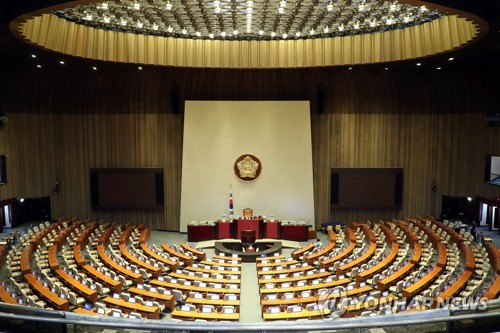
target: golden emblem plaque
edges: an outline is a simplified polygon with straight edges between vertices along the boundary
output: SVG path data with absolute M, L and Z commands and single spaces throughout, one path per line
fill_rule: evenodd
M 238 178 L 244 181 L 252 181 L 258 178 L 260 174 L 262 168 L 262 164 L 260 160 L 255 156 L 251 154 L 244 154 L 237 158 L 234 164 L 234 172 Z

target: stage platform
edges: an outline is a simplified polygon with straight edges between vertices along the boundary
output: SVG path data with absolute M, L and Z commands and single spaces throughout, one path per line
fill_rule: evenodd
M 195 247 L 198 248 L 211 248 L 215 247 L 215 242 L 226 242 L 224 243 L 233 242 L 238 243 L 242 242 L 238 239 L 227 238 L 229 239 L 213 240 L 212 240 L 197 242 Z M 267 239 L 262 239 L 256 240 L 256 243 L 263 242 L 273 242 L 278 241 L 282 243 L 282 247 L 289 248 L 293 248 L 291 249 L 297 248 L 301 246 L 300 242 L 294 241 L 285 240 L 277 239 L 269 239 L 265 238 Z

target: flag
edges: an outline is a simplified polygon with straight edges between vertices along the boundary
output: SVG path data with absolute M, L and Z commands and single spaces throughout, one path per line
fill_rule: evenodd
M 232 189 L 230 184 L 230 188 L 229 205 L 229 217 L 231 221 L 233 218 L 234 211 L 233 210 L 233 202 Z

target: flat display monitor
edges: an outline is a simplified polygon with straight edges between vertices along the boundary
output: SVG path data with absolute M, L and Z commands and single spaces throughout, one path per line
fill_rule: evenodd
M 93 210 L 113 211 L 120 210 L 140 210 L 144 211 L 153 210 L 162 210 L 164 206 L 164 175 L 163 168 L 92 168 L 90 171 L 90 182 L 91 204 Z

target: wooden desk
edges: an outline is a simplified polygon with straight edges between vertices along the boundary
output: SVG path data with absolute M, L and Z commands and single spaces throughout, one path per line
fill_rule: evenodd
M 300 248 L 291 252 L 291 257 L 296 260 L 298 260 L 300 256 L 301 256 L 306 252 L 311 250 L 316 244 L 312 242 L 311 242 Z
M 392 275 L 388 276 L 384 279 L 378 281 L 377 284 L 377 289 L 380 291 L 384 291 L 390 287 L 392 285 L 396 283 L 402 279 L 408 274 L 414 270 L 415 264 L 411 262 L 402 267 L 400 270 L 395 271 Z
M 83 257 L 81 248 L 82 244 L 81 246 L 82 243 L 78 244 L 75 244 L 73 247 L 73 255 L 75 259 L 75 261 L 79 266 L 83 266 L 87 264 L 86 260 Z
M 191 285 L 188 286 L 175 283 L 166 282 L 166 281 L 153 280 L 149 282 L 151 285 L 160 286 L 171 290 L 175 289 L 184 291 L 185 292 L 192 292 L 190 291 L 205 293 L 231 294 L 240 294 L 240 289 L 215 288 L 205 287 L 198 287 Z
M 86 308 L 80 307 L 76 307 L 72 312 L 74 313 L 86 315 L 92 315 L 94 316 L 101 315 L 96 312 L 89 310 L 84 309 Z
M 48 252 L 48 259 L 49 265 L 52 270 L 56 270 L 59 268 L 59 264 L 57 255 L 58 251 L 57 244 L 55 244 L 55 243 L 51 245 Z
M 440 275 L 443 268 L 438 266 L 434 268 L 431 272 L 425 275 L 425 276 L 415 283 L 411 285 L 407 288 L 404 288 L 402 293 L 404 297 L 412 297 L 418 294 L 424 289 L 426 288 Z
M 318 252 L 316 252 L 304 258 L 304 261 L 311 265 L 316 260 L 320 257 L 326 255 L 327 255 L 335 248 L 336 244 L 335 242 L 330 242 L 326 247 Z
M 498 298 L 500 295 L 500 275 L 496 275 L 496 277 L 494 281 L 484 296 L 486 299 L 491 300 Z
M 126 277 L 130 278 L 134 283 L 143 283 L 143 276 L 140 274 L 126 269 L 126 268 L 119 265 L 110 258 L 106 253 L 104 249 L 104 245 L 102 244 L 98 244 L 97 249 L 99 255 L 102 260 L 109 268 L 113 270 L 117 273 L 122 274 Z
M 32 244 L 29 245 L 24 247 L 21 253 L 20 262 L 20 267 L 22 274 L 30 274 L 31 272 L 31 264 L 32 252 L 35 250 L 33 249 L 34 245 Z
M 372 242 L 369 249 L 360 257 L 355 260 L 351 261 L 351 262 L 337 268 L 337 275 L 345 274 L 349 269 L 359 266 L 370 259 L 378 245 L 374 242 Z
M 131 303 L 126 301 L 122 299 L 116 299 L 112 297 L 107 297 L 103 299 L 104 303 L 111 307 L 118 308 L 127 313 L 132 312 L 138 312 L 143 316 L 149 319 L 159 319 L 159 308 L 156 306 L 149 306 L 143 305 L 139 303 Z
M 91 275 L 95 279 L 103 283 L 116 293 L 121 293 L 121 292 L 123 288 L 121 281 L 116 281 L 112 278 L 110 276 L 106 276 L 102 271 L 99 271 L 95 268 L 87 264 L 81 267 L 84 271 Z
M 386 297 L 377 298 L 373 299 L 373 305 L 371 301 L 365 301 L 352 305 L 347 306 L 345 311 L 342 316 L 343 318 L 347 318 L 355 316 L 360 314 L 368 308 L 372 309 L 372 305 L 375 306 L 375 309 L 379 309 L 381 305 L 387 305 L 385 304 L 391 305 L 393 301 L 397 299 L 396 295 L 391 294 Z
M 260 239 L 264 237 L 264 233 L 265 229 L 264 222 L 262 219 L 235 219 L 232 224 L 233 230 L 233 238 L 241 239 L 241 232 L 244 230 L 255 230 L 255 234 L 256 238 L 254 239 Z
M 258 275 L 266 275 L 285 274 L 292 274 L 296 272 L 300 272 L 309 270 L 314 269 L 314 267 L 309 265 L 307 266 L 299 266 L 295 268 L 289 268 L 287 269 L 285 268 L 281 270 L 271 270 L 267 271 L 261 270 L 257 271 Z
M 69 311 L 69 301 L 65 299 L 62 299 L 57 295 L 53 293 L 40 282 L 30 273 L 24 275 L 24 277 L 33 290 L 37 293 L 40 298 L 47 302 L 52 306 L 59 310 L 65 311 Z
M 139 243 L 142 244 L 146 244 L 150 237 L 150 230 L 149 228 L 145 228 L 140 231 L 139 239 Z
M 184 279 L 192 281 L 199 281 L 207 283 L 221 283 L 226 284 L 224 283 L 235 284 L 240 284 L 241 280 L 239 278 L 237 279 L 217 279 L 209 277 L 208 278 L 183 274 L 174 272 L 170 273 L 169 272 L 169 276 L 174 278 L 177 279 Z
M 475 256 L 471 246 L 465 242 L 462 242 L 459 246 L 460 249 L 464 257 L 464 261 L 465 270 L 472 272 L 474 272 L 475 268 Z
M 75 245 L 78 244 L 82 246 L 84 246 L 88 243 L 88 239 L 93 232 L 97 229 L 97 223 L 93 222 L 89 224 L 88 224 L 86 229 L 79 235 L 75 242 Z
M 336 262 L 341 260 L 348 256 L 349 256 L 356 246 L 355 242 L 353 242 L 349 244 L 349 245 L 344 251 L 337 255 L 324 261 L 320 262 L 320 267 L 322 268 L 326 268 L 332 265 Z
M 193 264 L 193 257 L 187 256 L 186 254 L 178 252 L 173 249 L 169 246 L 167 244 L 163 243 L 164 244 L 161 244 L 162 249 L 166 252 L 171 256 L 173 256 L 177 257 L 180 261 L 184 262 L 185 265 L 190 266 Z
M 488 254 L 489 260 L 490 258 L 490 263 L 497 275 L 500 275 L 500 252 L 498 248 L 492 243 L 486 243 L 488 244 L 484 245 Z
M 328 240 L 332 243 L 336 243 L 337 239 L 337 236 L 332 228 L 330 228 L 327 230 L 327 234 Z
M 239 321 L 239 313 L 237 312 L 230 314 L 226 314 L 215 312 L 210 313 L 206 313 L 195 311 L 188 311 L 175 310 L 170 314 L 174 318 L 185 320 L 189 320 L 202 319 L 210 321 L 218 321 L 222 320 L 227 321 Z
M 204 298 L 195 298 L 189 297 L 184 301 L 187 303 L 192 304 L 196 306 L 207 305 L 212 305 L 217 308 L 221 308 L 223 306 L 230 306 L 239 307 L 240 303 L 239 299 L 233 301 L 221 299 L 217 300 L 208 299 Z
M 175 301 L 173 296 L 171 295 L 162 294 L 158 292 L 153 292 L 142 289 L 140 289 L 136 287 L 132 287 L 127 290 L 128 293 L 138 295 L 142 297 L 144 299 L 158 301 L 159 303 L 164 305 L 171 310 L 173 310 Z
M 281 238 L 287 240 L 299 241 L 300 242 L 308 241 L 308 225 L 283 225 L 282 223 L 281 228 Z
M 262 315 L 264 320 L 286 320 L 309 319 L 317 319 L 326 318 L 330 315 L 330 311 L 327 309 L 309 311 L 309 310 L 304 309 L 300 312 L 290 312 L 292 313 L 285 312 L 281 312 L 276 314 L 268 313 L 263 313 Z
M 11 293 L 7 292 L 4 287 L 3 288 L 0 284 L 0 300 L 5 303 L 10 304 L 18 304 L 18 301 L 11 296 Z
M 241 269 L 241 264 L 240 262 L 234 263 L 230 263 L 226 261 L 222 260 L 222 262 L 219 262 L 219 259 L 217 259 L 212 261 L 206 260 L 204 260 L 198 263 L 201 265 L 216 265 L 219 267 L 236 267 L 240 269 Z
M 215 231 L 216 227 L 212 224 L 195 225 L 189 224 L 187 227 L 187 233 L 188 241 L 191 242 L 196 242 L 212 240 L 216 238 L 215 235 Z M 229 238 L 231 237 L 226 237 Z
M 414 245 L 413 249 L 414 251 L 413 255 L 410 261 L 411 263 L 416 264 L 420 261 L 422 253 L 422 247 L 420 243 L 416 242 Z
M 180 246 L 186 251 L 190 252 L 193 257 L 200 261 L 201 260 L 205 260 L 206 258 L 206 253 L 195 248 L 194 248 L 187 243 L 183 242 Z
M 258 257 L 256 259 L 257 264 L 261 264 L 261 262 L 266 260 L 269 262 L 273 262 L 277 260 L 286 261 L 287 259 L 287 257 L 286 257 L 282 255 L 278 256 L 274 256 Z M 292 252 L 292 256 L 293 258 L 293 254 Z M 311 242 L 310 244 L 312 244 Z
M 140 244 L 141 248 L 147 256 L 148 256 L 167 265 L 170 270 L 174 270 L 174 271 L 178 269 L 178 263 L 175 262 L 160 255 L 156 253 L 147 246 L 147 244 L 141 243 Z
M 298 262 L 300 261 L 294 260 L 289 261 L 282 259 L 278 260 L 280 261 L 276 260 L 269 261 L 266 263 L 261 262 L 263 261 L 257 262 L 257 269 L 260 269 L 264 267 L 284 266 L 293 264 L 296 265 L 302 264 Z
M 312 291 L 317 290 L 323 288 L 329 288 L 344 285 L 346 285 L 352 281 L 349 279 L 345 278 L 340 280 L 336 280 L 326 283 L 321 283 L 314 285 L 307 285 L 300 287 L 294 286 L 296 287 L 282 288 L 260 289 L 261 296 L 267 294 L 283 294 L 289 292 L 297 293 L 298 292 L 310 290 Z
M 390 253 L 378 264 L 374 266 L 370 269 L 368 269 L 356 275 L 356 283 L 359 288 L 360 283 L 365 281 L 371 277 L 379 272 L 383 271 L 386 267 L 390 266 L 396 257 L 398 253 L 399 249 L 399 244 L 396 242 L 392 243 L 392 248 Z
M 396 226 L 401 230 L 402 230 L 406 237 L 406 243 L 408 243 L 410 247 L 410 248 L 414 248 L 415 245 L 418 244 L 418 236 L 407 226 L 407 222 L 405 221 L 398 221 L 390 223 Z
M 261 305 L 264 310 L 270 307 L 278 306 L 286 308 L 291 305 L 297 305 L 313 303 L 317 303 L 320 298 L 318 295 L 312 295 L 309 297 L 303 298 L 297 297 L 290 299 L 279 298 L 275 300 L 261 299 Z M 331 300 L 343 297 L 350 297 L 365 294 L 373 290 L 370 286 L 366 286 L 359 288 L 355 288 L 344 292 L 332 294 L 332 293 L 322 297 L 321 301 L 325 302 Z
M 442 291 L 438 297 L 434 299 L 432 308 L 433 307 L 434 308 L 439 304 L 444 304 L 445 300 L 456 295 L 466 286 L 468 281 L 471 277 L 473 272 L 465 270 L 460 277 L 456 280 L 454 284 L 450 286 L 444 291 Z
M 442 243 L 437 243 L 437 252 L 438 260 L 436 265 L 439 267 L 445 268 L 446 266 L 447 255 L 446 246 Z
M 125 244 L 124 243 L 119 245 L 119 248 L 123 256 L 130 262 L 135 264 L 139 267 L 145 269 L 155 277 L 161 276 L 162 275 L 162 271 L 160 267 L 156 267 L 143 261 L 136 257 L 131 253 L 128 250 Z
M 241 270 L 234 271 L 226 270 L 221 270 L 213 269 L 213 267 L 210 269 L 205 269 L 200 267 L 196 267 L 190 266 L 185 269 L 189 271 L 197 272 L 210 273 L 208 274 L 215 273 L 227 275 L 241 275 Z
M 266 279 L 259 277 L 259 284 L 262 285 L 266 283 L 281 283 L 288 282 L 292 283 L 303 280 L 308 281 L 320 278 L 325 278 L 331 276 L 331 273 L 327 271 L 323 272 L 322 272 L 310 275 L 303 275 L 295 277 L 293 276 L 288 276 L 285 278 L 278 278 Z
M 98 294 L 96 290 L 91 290 L 88 286 L 84 286 L 80 281 L 75 280 L 73 276 L 71 276 L 62 269 L 56 269 L 55 272 L 58 277 L 68 286 L 72 289 L 77 293 L 86 299 L 94 303 L 98 301 Z

